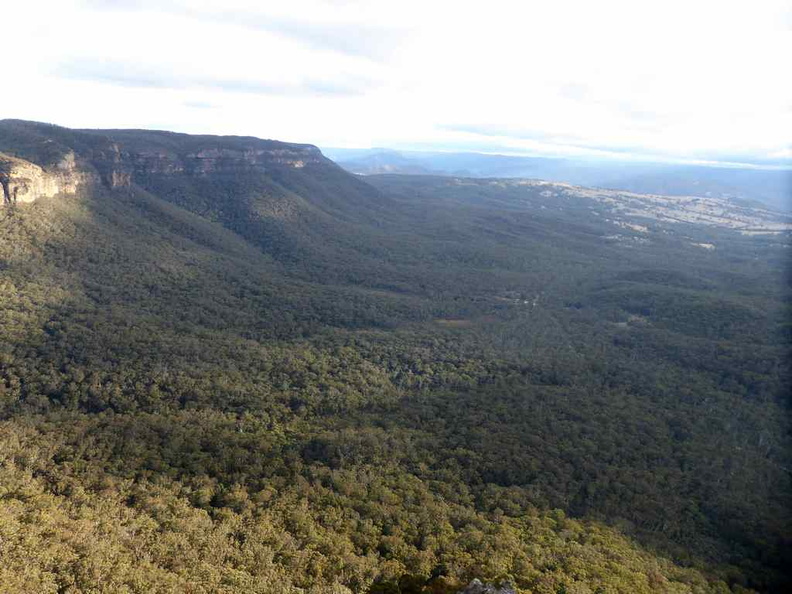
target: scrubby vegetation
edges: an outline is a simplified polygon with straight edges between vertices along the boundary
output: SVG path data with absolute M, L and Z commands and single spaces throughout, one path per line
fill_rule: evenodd
M 121 190 L 94 188 L 72 199 L 55 198 L 0 211 L 0 588 L 5 592 L 454 592 L 471 578 L 508 579 L 524 592 L 701 592 L 780 591 L 789 585 L 790 494 L 788 360 L 790 296 L 782 241 L 690 226 L 669 228 L 628 246 L 603 239 L 611 230 L 584 205 L 569 201 L 563 210 L 538 208 L 542 196 L 497 188 L 434 186 L 431 178 L 377 178 L 377 190 L 328 166 L 228 178 L 146 177 Z M 690 246 L 693 241 L 718 243 L 714 252 Z

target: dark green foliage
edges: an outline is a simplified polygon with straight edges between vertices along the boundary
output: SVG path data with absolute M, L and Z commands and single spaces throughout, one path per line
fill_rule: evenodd
M 605 241 L 608 229 L 583 202 L 567 197 L 563 209 L 546 208 L 535 190 L 414 178 L 376 178 L 376 188 L 326 165 L 195 177 L 138 174 L 132 187 L 41 201 L 0 212 L 0 405 L 3 417 L 0 553 L 15 570 L 0 574 L 7 591 L 25 591 L 15 576 L 28 564 L 38 590 L 116 591 L 331 592 L 451 592 L 474 577 L 510 581 L 531 592 L 740 591 L 742 587 L 780 591 L 788 582 L 790 528 L 789 297 L 785 248 L 777 239 L 747 238 L 731 231 L 676 227 L 628 247 Z M 20 142 L 6 121 L 0 147 L 30 156 L 51 131 L 54 144 L 86 151 L 105 137 L 38 126 Z M 148 147 L 187 155 L 208 140 L 158 132 L 105 132 L 129 151 Z M 210 140 L 243 148 L 256 139 Z M 713 253 L 689 245 L 707 240 L 719 245 Z

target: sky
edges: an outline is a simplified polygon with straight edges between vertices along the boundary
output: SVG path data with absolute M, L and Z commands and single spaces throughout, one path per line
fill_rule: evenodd
M 1 39 L 6 49 L 0 95 L 0 116 L 88 128 L 152 128 L 194 133 L 248 135 L 331 147 L 374 147 L 756 163 L 792 166 L 792 0 L 554 0 L 550 1 L 340 0 L 29 0 L 4 4 Z

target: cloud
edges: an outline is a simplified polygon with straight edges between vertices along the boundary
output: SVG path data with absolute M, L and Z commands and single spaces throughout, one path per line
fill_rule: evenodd
M 296 40 L 311 48 L 319 50 L 328 50 L 357 57 L 363 57 L 379 61 L 387 59 L 407 37 L 406 31 L 392 28 L 367 26 L 356 23 L 313 23 L 296 20 L 280 19 L 254 13 L 234 13 L 214 15 L 201 14 L 199 18 L 208 18 L 216 21 L 269 32 Z
M 216 109 L 218 106 L 215 104 L 209 102 L 199 101 L 184 101 L 183 104 L 186 107 L 197 109 Z
M 536 142 L 551 147 L 555 147 L 563 152 L 573 151 L 577 152 L 606 153 L 613 154 L 633 152 L 638 146 L 618 146 L 613 143 L 604 143 L 592 141 L 582 136 L 562 134 L 547 130 L 497 125 L 480 124 L 478 125 L 450 124 L 441 126 L 446 130 L 479 136 L 490 139 L 494 138 Z
M 717 151 L 703 151 L 701 155 L 689 154 L 683 159 L 676 158 L 674 151 L 662 151 L 654 150 L 649 146 L 638 144 L 620 146 L 614 142 L 602 143 L 579 136 L 554 134 L 545 130 L 482 124 L 478 125 L 456 125 L 442 125 L 443 129 L 473 136 L 464 141 L 455 143 L 452 148 L 477 152 L 518 155 L 539 153 L 548 155 L 669 162 L 690 162 L 702 164 L 764 169 L 789 169 L 792 164 L 792 150 L 783 149 L 764 156 L 758 156 L 749 152 Z
M 2 32 L 7 47 L 25 47 L 24 58 L 6 63 L 5 77 L 14 81 L 14 92 L 0 96 L 0 111 L 8 115 L 78 126 L 169 127 L 183 132 L 253 134 L 332 146 L 398 146 L 410 145 L 503 147 L 512 152 L 623 151 L 698 159 L 738 154 L 764 159 L 787 148 L 792 137 L 792 78 L 785 76 L 785 58 L 792 53 L 788 0 L 724 3 L 719 0 L 674 0 L 639 4 L 625 0 L 562 0 L 542 3 L 489 0 L 485 3 L 444 0 L 291 0 L 284 2 L 193 0 L 77 0 L 73 2 L 48 2 L 47 11 L 30 2 L 9 2 L 2 16 L 15 24 Z
M 268 95 L 298 96 L 303 95 L 328 96 L 350 96 L 361 95 L 374 86 L 375 82 L 361 78 L 350 77 L 333 80 L 312 79 L 308 78 L 295 83 L 272 81 L 249 78 L 233 78 L 179 73 L 177 69 L 142 65 L 136 63 L 107 60 L 94 60 L 89 58 L 64 61 L 52 70 L 53 75 L 61 78 L 94 82 L 125 87 L 155 89 L 192 89 Z
M 274 14 L 257 6 L 255 10 L 247 8 L 230 10 L 226 7 L 219 11 L 215 6 L 181 2 L 177 0 L 91 0 L 88 5 L 97 10 L 135 12 L 146 11 L 166 13 L 208 23 L 231 25 L 253 30 L 264 31 L 297 41 L 309 48 L 336 52 L 347 55 L 381 61 L 387 59 L 408 38 L 409 30 L 403 27 L 374 25 L 354 20 L 313 20 L 305 17 L 299 18 Z M 319 2 L 333 7 L 335 14 L 344 3 L 329 2 Z M 355 12 L 349 11 L 351 18 Z M 309 16 L 312 11 L 305 11 Z
M 85 5 L 90 8 L 97 10 L 150 10 L 155 4 L 149 0 L 85 0 Z
M 792 148 L 785 148 L 774 152 L 768 155 L 768 158 L 775 159 L 792 160 Z

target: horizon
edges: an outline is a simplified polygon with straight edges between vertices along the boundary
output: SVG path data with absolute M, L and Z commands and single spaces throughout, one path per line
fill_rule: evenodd
M 326 156 L 328 151 L 358 151 L 371 154 L 390 152 L 401 155 L 418 154 L 436 154 L 494 156 L 534 159 L 576 160 L 580 162 L 622 164 L 666 165 L 695 166 L 726 169 L 739 169 L 769 171 L 792 171 L 792 161 L 788 164 L 775 164 L 688 159 L 631 153 L 619 153 L 601 151 L 581 154 L 537 153 L 480 149 L 476 150 L 460 148 L 437 147 L 387 146 L 365 146 L 344 147 L 324 145 L 308 142 L 295 142 L 278 138 L 245 134 L 216 134 L 200 132 L 185 132 L 161 128 L 107 128 L 87 127 L 71 129 L 97 131 L 129 130 L 189 135 L 245 138 L 315 146 Z M 27 120 L 16 118 L 2 118 L 1 120 L 18 121 L 70 129 L 70 128 L 54 122 Z M 336 157 L 327 157 L 335 161 Z
M 90 0 L 11 6 L 5 12 L 15 26 L 5 33 L 9 46 L 25 48 L 24 59 L 7 63 L 7 80 L 15 80 L 15 90 L 0 98 L 0 112 L 8 117 L 57 123 L 72 128 L 131 128 L 228 135 L 248 135 L 336 148 L 384 147 L 407 150 L 665 162 L 748 168 L 792 169 L 792 108 L 792 83 L 784 73 L 784 57 L 792 51 L 792 10 L 784 1 L 742 2 L 655 3 L 639 7 L 617 0 L 594 6 L 575 0 L 533 7 L 503 0 L 484 7 L 437 2 L 428 7 L 412 1 L 395 7 L 383 2 L 303 0 L 284 6 L 265 6 L 246 0 L 231 0 L 220 11 L 205 1 Z M 453 7 L 455 24 L 449 27 L 448 14 Z

